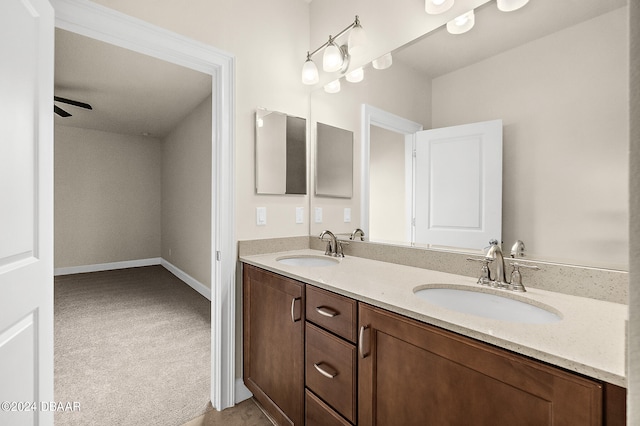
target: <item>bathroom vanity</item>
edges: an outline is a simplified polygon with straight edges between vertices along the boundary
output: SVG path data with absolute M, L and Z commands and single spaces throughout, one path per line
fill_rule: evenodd
M 278 424 L 313 425 L 469 424 L 486 425 L 625 425 L 624 326 L 627 308 L 623 305 L 532 289 L 525 296 L 530 302 L 553 307 L 563 317 L 560 321 L 548 324 L 528 324 L 500 321 L 459 313 L 425 302 L 415 295 L 415 289 L 430 283 L 467 286 L 476 285 L 473 278 L 352 257 L 314 265 L 313 258 L 323 261 L 321 253 L 313 250 L 243 256 L 244 381 L 256 399 Z M 285 258 L 309 258 L 309 262 L 286 264 Z

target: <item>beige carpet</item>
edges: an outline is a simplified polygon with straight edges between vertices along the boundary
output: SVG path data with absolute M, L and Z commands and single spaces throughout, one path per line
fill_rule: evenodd
M 55 413 L 55 425 L 180 425 L 210 410 L 210 302 L 160 266 L 63 276 L 55 278 L 55 402 L 79 402 L 80 411 Z

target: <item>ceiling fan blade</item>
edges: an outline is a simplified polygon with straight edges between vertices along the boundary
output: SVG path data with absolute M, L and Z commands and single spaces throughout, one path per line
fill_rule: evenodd
M 67 117 L 71 116 L 71 114 L 62 109 L 55 105 L 54 106 L 54 112 L 60 116 L 63 117 Z
M 80 107 L 86 109 L 92 110 L 92 108 L 89 104 L 69 99 L 56 96 L 54 96 L 54 101 L 56 101 L 69 104 L 75 106 Z

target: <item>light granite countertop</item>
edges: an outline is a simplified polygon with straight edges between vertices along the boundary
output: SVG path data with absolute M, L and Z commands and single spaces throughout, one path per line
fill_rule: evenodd
M 621 386 L 626 387 L 625 361 L 627 305 L 574 296 L 527 287 L 527 293 L 514 293 L 502 290 L 494 290 L 478 285 L 475 278 L 356 257 L 341 258 L 337 264 L 324 267 L 288 266 L 276 260 L 280 258 L 290 256 L 324 256 L 323 252 L 309 249 L 245 256 L 240 257 L 241 261 L 318 287 L 470 337 L 597 379 Z M 414 288 L 430 284 L 442 284 L 454 287 L 470 287 L 514 298 L 554 310 L 562 315 L 562 321 L 545 324 L 527 324 L 488 319 L 439 307 L 414 295 Z

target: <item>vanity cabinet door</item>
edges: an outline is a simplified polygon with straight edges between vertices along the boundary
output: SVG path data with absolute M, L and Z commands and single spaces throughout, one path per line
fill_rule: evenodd
M 243 271 L 243 328 L 244 382 L 257 400 L 279 425 L 304 425 L 304 305 L 304 285 L 288 278 L 245 264 Z
M 470 425 L 532 425 L 601 425 L 603 416 L 601 384 L 483 343 L 376 308 L 359 304 L 360 331 L 360 354 L 358 368 L 358 425 Z

